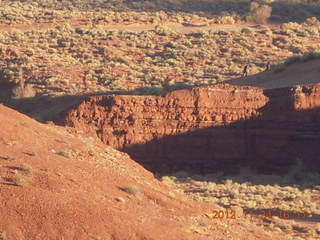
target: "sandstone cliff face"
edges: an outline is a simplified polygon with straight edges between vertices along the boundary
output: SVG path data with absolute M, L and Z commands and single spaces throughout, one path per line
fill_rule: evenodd
M 195 171 L 208 172 L 216 170 L 231 171 L 246 164 L 251 165 L 265 171 L 284 171 L 299 158 L 314 166 L 319 166 L 320 149 L 315 146 L 320 146 L 320 116 L 318 107 L 320 106 L 320 85 L 300 86 L 293 88 L 265 90 L 253 87 L 222 85 L 217 85 L 195 88 L 191 90 L 181 90 L 169 93 L 164 96 L 104 96 L 92 97 L 85 101 L 77 108 L 68 112 L 65 118 L 65 124 L 87 131 L 92 131 L 100 137 L 103 142 L 128 153 L 136 160 L 152 170 L 159 171 L 183 169 Z

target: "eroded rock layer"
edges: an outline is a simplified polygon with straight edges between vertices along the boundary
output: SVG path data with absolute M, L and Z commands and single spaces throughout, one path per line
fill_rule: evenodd
M 298 159 L 302 159 L 307 166 L 319 167 L 320 147 L 320 123 L 320 85 L 299 86 L 290 88 L 265 90 L 253 87 L 224 85 L 222 84 L 172 92 L 162 96 L 104 96 L 92 97 L 85 101 L 75 109 L 68 112 L 65 118 L 65 124 L 87 131 L 92 131 L 100 137 L 103 142 L 128 153 L 136 160 L 152 170 L 161 171 L 184 169 L 199 172 L 208 172 L 216 170 L 229 171 L 235 170 L 245 165 L 256 167 L 263 171 L 287 171 Z

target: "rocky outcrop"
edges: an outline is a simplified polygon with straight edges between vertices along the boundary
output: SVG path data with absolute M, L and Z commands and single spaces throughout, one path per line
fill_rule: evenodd
M 245 165 L 250 165 L 265 171 L 286 171 L 298 158 L 313 166 L 320 166 L 317 158 L 320 154 L 316 146 L 320 144 L 320 117 L 319 113 L 320 99 L 320 85 L 300 86 L 293 88 L 266 90 L 254 87 L 223 85 L 222 84 L 195 88 L 191 90 L 181 90 L 169 93 L 163 96 L 105 96 L 91 97 L 74 109 L 68 112 L 64 118 L 67 125 L 88 131 L 92 131 L 100 137 L 103 142 L 128 153 L 136 160 L 152 170 L 157 171 L 184 169 L 205 172 L 216 170 L 231 171 Z

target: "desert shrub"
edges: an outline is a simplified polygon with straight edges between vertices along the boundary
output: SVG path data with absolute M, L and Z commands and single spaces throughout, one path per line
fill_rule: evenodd
M 160 24 L 158 25 L 156 25 L 155 28 L 155 33 L 159 35 L 165 36 L 169 36 L 176 35 L 178 32 L 174 30 L 167 26 Z
M 272 37 L 273 33 L 270 28 L 266 27 L 267 28 L 263 28 L 261 31 L 262 34 L 264 34 L 269 37 Z
M 320 54 L 319 52 L 315 52 L 311 51 L 313 52 L 308 52 L 302 55 L 294 56 L 287 58 L 284 62 L 284 64 L 288 66 L 289 65 L 299 62 L 306 62 L 311 60 L 318 59 L 320 58 Z
M 124 203 L 125 201 L 126 200 L 120 197 L 116 197 L 115 199 L 116 201 Z
M 228 16 L 221 16 L 217 21 L 218 24 L 232 24 L 232 26 L 235 22 L 235 19 L 231 16 L 227 15 Z
M 320 58 L 320 52 L 310 51 L 312 52 L 308 52 L 304 54 L 301 56 L 301 60 L 302 62 L 306 62 L 311 60 L 318 59 Z
M 205 228 L 206 228 L 210 227 L 210 223 L 208 219 L 207 218 L 201 217 L 198 221 L 199 226 Z
M 250 28 L 246 27 L 242 29 L 241 32 L 246 34 L 250 35 L 254 34 L 254 30 Z
M 0 240 L 8 240 L 7 236 L 5 232 L 1 232 L 3 233 L 0 233 Z
M 286 48 L 287 45 L 291 44 L 291 42 L 289 38 L 284 38 L 278 37 L 280 38 L 274 38 L 272 39 L 272 43 L 273 45 L 278 47 L 279 48 Z
M 308 27 L 306 30 L 310 35 L 315 36 L 319 36 L 320 30 L 320 28 L 316 27 Z
M 297 45 L 289 47 L 288 50 L 295 54 L 298 54 L 302 52 L 303 48 L 301 45 L 297 44 Z
M 118 62 L 127 64 L 131 62 L 132 60 L 132 58 L 128 56 L 124 56 L 117 58 L 117 60 Z
M 24 32 L 18 29 L 15 29 L 15 28 L 11 30 L 10 34 L 12 38 L 12 40 L 19 41 L 24 41 L 25 39 L 25 37 Z
M 304 21 L 303 25 L 308 26 L 318 26 L 320 25 L 320 21 L 315 17 L 311 17 L 309 18 L 308 18 Z
M 191 89 L 193 86 L 191 84 L 185 83 L 178 83 L 170 87 L 169 91 L 179 90 L 184 89 Z
M 56 153 L 56 154 L 64 157 L 69 159 L 70 158 L 72 157 L 70 153 L 66 151 L 60 151 Z
M 293 56 L 288 58 L 284 61 L 284 65 L 288 66 L 292 64 L 297 63 L 301 61 L 301 57 L 299 56 Z
M 20 167 L 15 168 L 17 169 L 13 177 L 6 179 L 10 182 L 11 182 L 17 186 L 26 186 L 28 185 L 34 180 L 35 172 L 33 168 L 27 164 L 25 164 Z M 20 172 L 17 171 L 18 169 Z
M 30 181 L 30 178 L 27 177 L 19 174 L 15 174 L 10 180 L 11 182 L 17 186 L 25 186 L 29 185 Z
M 206 31 L 201 29 L 196 32 L 190 33 L 189 36 L 193 36 L 199 38 L 203 38 L 209 36 L 209 35 L 208 31 Z
M 151 87 L 150 87 L 143 91 L 143 94 L 146 95 L 160 95 L 166 92 L 162 87 L 159 87 L 153 86 Z
M 63 38 L 60 39 L 59 38 L 57 42 L 59 47 L 70 47 L 70 42 L 67 40 Z
M 134 185 L 131 185 L 121 188 L 121 190 L 132 195 L 136 197 L 139 197 L 141 193 L 140 190 L 140 188 L 138 186 Z
M 266 23 L 270 16 L 272 11 L 272 9 L 270 6 L 266 5 L 258 5 L 260 4 L 256 2 L 252 2 L 250 6 L 250 12 L 248 17 L 247 15 L 247 21 L 262 24 Z
M 105 26 L 100 25 L 87 29 L 74 29 L 67 25 L 47 30 L 17 31 L 0 32 L 0 65 L 4 67 L 0 70 L 1 81 L 16 84 L 22 81 L 31 82 L 42 86 L 36 88 L 41 94 L 58 93 L 65 94 L 69 89 L 74 92 L 84 88 L 90 91 L 111 91 L 122 88 L 129 90 L 134 90 L 141 87 L 149 88 L 154 87 L 150 92 L 160 92 L 165 83 L 173 87 L 178 82 L 185 82 L 188 86 L 196 84 L 204 84 L 222 81 L 237 73 L 241 72 L 243 62 L 241 56 L 245 56 L 249 60 L 258 61 L 268 59 L 272 56 L 285 56 L 289 51 L 299 54 L 317 48 L 310 40 L 303 36 L 310 34 L 314 37 L 319 36 L 319 30 L 317 26 L 307 26 L 304 31 L 293 32 L 284 37 L 276 36 L 281 32 L 277 30 L 264 29 L 260 31 L 253 31 L 245 28 L 242 33 L 216 30 L 200 31 L 188 34 L 179 34 L 162 24 L 158 24 L 155 30 L 145 30 L 141 32 L 137 32 L 126 30 L 105 30 Z M 82 12 L 90 24 L 92 19 L 103 19 L 103 14 L 113 21 L 126 22 L 125 18 L 134 21 L 148 22 L 152 18 L 160 22 L 183 20 L 189 22 L 203 21 L 203 23 L 217 21 L 190 13 L 186 14 L 158 12 L 148 13 L 118 13 L 102 10 L 104 13 L 94 13 Z M 236 17 L 227 13 L 220 18 L 223 22 Z M 76 73 L 83 81 L 75 82 L 70 73 Z M 254 34 L 260 34 L 258 38 L 252 38 Z M 270 39 L 273 34 L 273 44 L 270 44 Z M 17 41 L 21 37 L 25 41 Z M 60 15 L 65 13 L 59 11 Z
M 283 34 L 288 34 L 288 35 L 293 32 L 303 32 L 302 25 L 298 24 L 300 23 L 292 22 L 288 22 L 290 23 L 285 23 L 281 25 L 280 26 L 280 32 Z
M 163 46 L 165 47 L 170 48 L 176 48 L 177 47 L 177 43 L 173 41 L 171 41 L 167 43 Z
M 27 175 L 32 176 L 35 174 L 34 170 L 31 166 L 27 164 L 23 164 L 19 169 L 22 171 L 24 171 Z
M 12 88 L 12 97 L 16 99 L 24 98 L 28 98 L 33 97 L 37 94 L 36 93 L 32 86 L 29 84 L 25 84 L 22 82 L 21 82 L 17 84 Z

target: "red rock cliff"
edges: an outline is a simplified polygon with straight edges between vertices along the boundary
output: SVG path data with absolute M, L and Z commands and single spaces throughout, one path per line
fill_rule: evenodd
M 164 96 L 105 96 L 91 97 L 75 109 L 68 112 L 65 118 L 65 124 L 87 131 L 93 131 L 107 144 L 127 152 L 135 159 L 152 170 L 158 171 L 168 169 L 185 169 L 197 171 L 232 170 L 245 164 L 251 165 L 267 171 L 282 171 L 289 167 L 298 158 L 303 159 L 306 163 L 319 166 L 318 157 L 320 153 L 316 146 L 320 146 L 320 117 L 319 113 L 320 99 L 320 85 L 300 86 L 292 88 L 265 90 L 253 87 L 224 85 L 217 85 L 195 88 L 191 90 L 181 90 L 169 93 Z

